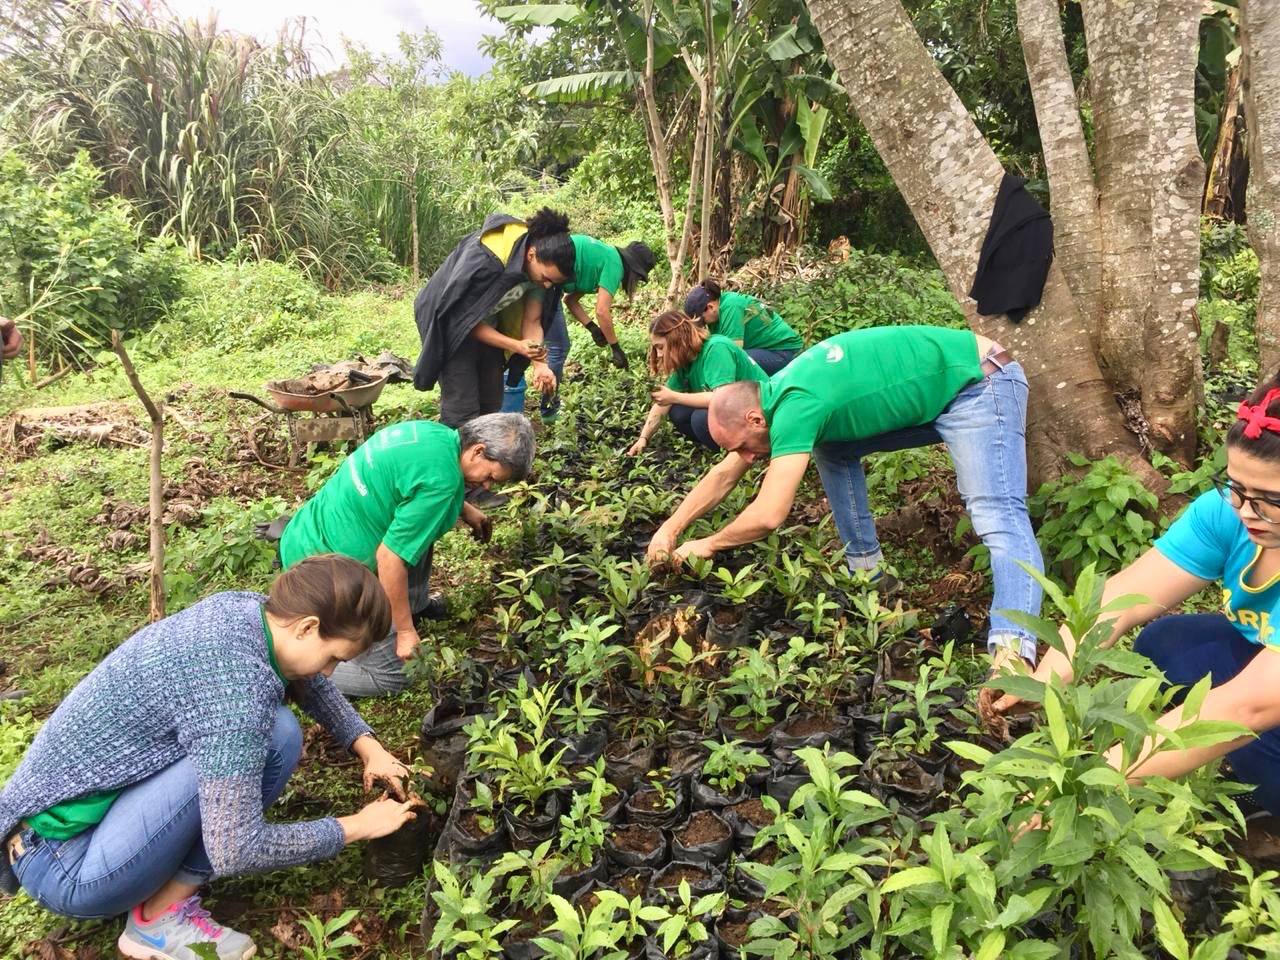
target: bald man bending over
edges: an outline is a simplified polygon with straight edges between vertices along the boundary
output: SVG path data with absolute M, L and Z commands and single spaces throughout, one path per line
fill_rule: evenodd
M 880 579 L 883 556 L 869 508 L 861 459 L 864 454 L 944 442 L 953 461 L 959 489 L 976 532 L 990 551 L 994 590 L 988 645 L 998 663 L 1018 654 L 1034 664 L 1037 648 L 1032 634 L 1002 614 L 1008 609 L 1038 615 L 1043 591 L 1018 561 L 1044 569 L 1026 507 L 1025 416 L 1028 386 L 1020 365 L 997 343 L 968 331 L 925 326 L 876 327 L 839 334 L 810 348 L 766 383 L 738 382 L 715 390 L 708 413 L 709 432 L 728 455 L 703 477 L 653 537 L 647 559 L 710 557 L 717 551 L 762 539 L 785 521 L 811 457 L 815 461 L 845 549 L 848 567 Z M 709 537 L 676 543 L 691 523 L 719 504 L 758 458 L 770 460 L 758 496 L 731 523 Z

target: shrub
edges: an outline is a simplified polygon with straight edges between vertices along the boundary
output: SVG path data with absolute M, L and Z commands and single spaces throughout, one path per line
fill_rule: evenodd
M 301 329 L 321 318 L 322 296 L 320 289 L 295 268 L 270 261 L 248 261 L 190 265 L 185 272 L 187 294 L 170 309 L 166 332 L 180 337 L 183 344 L 219 346 L 227 349 L 260 348 L 282 339 L 296 337 Z
M 19 306 L 24 331 L 34 344 L 37 356 L 49 364 L 83 363 L 87 356 L 110 342 L 110 329 L 133 330 L 151 325 L 180 290 L 179 269 L 182 258 L 170 242 L 154 240 L 139 247 L 139 237 L 129 205 L 119 198 L 101 197 L 102 177 L 83 152 L 49 180 L 42 180 L 19 155 L 11 151 L 0 157 L 0 217 L 7 226 L 0 244 L 0 285 L 5 303 Z
M 1112 455 L 1093 463 L 1077 453 L 1068 457 L 1077 468 L 1088 468 L 1082 476 L 1067 475 L 1046 483 L 1027 501 L 1031 516 L 1040 521 L 1038 536 L 1048 572 L 1061 582 L 1073 582 L 1077 571 L 1091 564 L 1104 573 L 1121 568 L 1136 559 L 1150 544 L 1155 533 L 1154 514 L 1158 507 L 1158 499 Z
M 247 507 L 228 498 L 216 498 L 201 512 L 201 526 L 181 529 L 173 538 L 166 554 L 166 590 L 172 610 L 182 609 L 216 589 L 253 589 L 266 586 L 272 577 L 276 546 L 256 536 L 255 524 L 272 521 L 285 510 L 285 502 L 272 496 Z
M 965 327 L 963 312 L 947 288 L 941 272 L 921 265 L 897 254 L 878 254 L 855 250 L 847 261 L 829 266 L 819 278 L 788 281 L 761 292 L 762 298 L 769 302 L 809 344 L 852 329 L 889 325 L 925 324 L 958 327 Z

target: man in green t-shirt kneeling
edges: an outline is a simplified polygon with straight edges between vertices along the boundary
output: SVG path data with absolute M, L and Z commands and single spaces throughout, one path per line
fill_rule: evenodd
M 810 458 L 816 462 L 850 567 L 879 579 L 883 558 L 869 507 L 861 458 L 867 453 L 944 442 L 956 468 L 957 485 L 978 536 L 990 550 L 994 593 L 987 647 L 1001 660 L 1017 654 L 1034 663 L 1036 647 L 1032 634 L 1003 614 L 1010 610 L 1039 615 L 1042 589 L 1020 564 L 1044 568 L 1026 507 L 1025 416 L 1028 388 L 1021 366 L 995 342 L 967 331 L 924 326 L 876 327 L 837 335 L 810 348 L 763 384 L 738 381 L 713 392 L 708 415 L 709 433 L 729 455 L 707 473 L 655 535 L 649 548 L 649 559 L 710 557 L 717 551 L 762 539 L 786 520 Z M 679 537 L 695 519 L 717 506 L 758 458 L 770 460 L 757 498 L 720 532 L 676 546 Z
M 393 629 L 390 635 L 353 660 L 338 665 L 330 679 L 348 696 L 373 696 L 403 691 L 408 682 L 402 667 L 421 643 L 414 621 L 429 605 L 429 579 L 434 543 L 461 518 L 479 539 L 487 541 L 492 525 L 483 512 L 463 499 L 466 489 L 526 478 L 534 458 L 534 439 L 531 422 L 521 414 L 497 413 L 479 416 L 456 429 L 431 421 L 408 421 L 383 428 L 358 447 L 289 522 L 280 541 L 281 562 L 285 570 L 312 554 L 337 553 L 356 559 L 376 572 L 392 606 Z

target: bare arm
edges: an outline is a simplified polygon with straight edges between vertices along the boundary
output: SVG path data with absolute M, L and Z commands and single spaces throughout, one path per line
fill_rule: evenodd
M 1243 670 L 1228 682 L 1209 691 L 1204 700 L 1197 719 L 1208 721 L 1225 721 L 1240 724 L 1257 735 L 1280 726 L 1280 652 L 1272 647 L 1258 653 Z M 1189 772 L 1250 742 L 1252 736 L 1243 736 L 1213 745 L 1151 754 L 1164 738 L 1148 738 L 1136 760 L 1125 773 L 1130 780 L 1140 780 L 1146 776 L 1176 777 Z M 1175 730 L 1183 724 L 1182 708 L 1178 707 L 1161 717 L 1160 726 Z M 1113 767 L 1120 770 L 1120 749 L 1114 748 L 1106 755 Z
M 1122 596 L 1135 595 L 1146 597 L 1150 602 L 1129 607 L 1113 615 L 1112 632 L 1105 645 L 1109 646 L 1130 629 L 1147 622 L 1175 607 L 1204 588 L 1210 582 L 1185 571 L 1152 547 L 1128 567 L 1109 578 L 1104 586 L 1102 601 L 1103 607 Z M 1032 675 L 1043 682 L 1055 674 L 1069 682 L 1073 678 L 1070 657 L 1074 655 L 1075 640 L 1064 625 L 1060 634 L 1068 655 L 1051 649 Z
M 757 497 L 732 521 L 719 531 L 706 538 L 684 544 L 679 551 L 682 558 L 687 555 L 710 556 L 717 551 L 757 541 L 765 537 L 784 523 L 790 512 L 798 488 L 810 459 L 808 454 L 800 453 L 779 457 L 770 462 Z
M 642 426 L 638 440 L 628 451 L 628 455 L 635 456 L 642 451 L 658 428 L 662 420 L 669 413 L 669 407 L 661 403 L 654 402 L 651 407 Z
M 706 473 L 690 492 L 672 515 L 656 532 L 648 550 L 648 559 L 652 562 L 672 552 L 679 536 L 690 524 L 720 503 L 752 465 L 736 453 L 730 453 Z
M 419 641 L 408 599 L 408 571 L 404 560 L 381 543 L 376 552 L 378 578 L 390 602 L 393 625 L 396 631 L 397 655 L 404 659 L 411 656 Z
M 709 408 L 712 395 L 710 391 L 691 393 L 675 391 L 664 385 L 654 390 L 651 394 L 656 402 L 669 406 L 678 404 L 694 408 L 705 409 Z
M 469 336 L 488 346 L 494 347 L 515 354 L 528 355 L 529 345 L 505 335 L 487 323 L 480 322 L 472 330 Z
M 596 296 L 595 313 L 598 324 L 610 345 L 616 343 L 617 339 L 612 320 L 612 311 L 613 296 L 608 290 L 598 287 Z
M 573 293 L 565 296 L 564 302 L 571 315 L 575 317 L 583 326 L 587 326 L 591 322 L 581 303 L 581 293 Z
M 545 361 L 544 332 L 542 326 L 543 301 L 527 294 L 523 300 L 522 334 L 525 344 L 537 344 L 536 354 L 525 354 L 531 358 L 530 381 L 546 394 L 554 391 L 557 385 L 556 377 Z

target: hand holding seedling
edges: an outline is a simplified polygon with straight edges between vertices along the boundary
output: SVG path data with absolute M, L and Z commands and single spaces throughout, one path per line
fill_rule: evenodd
M 684 563 L 692 557 L 708 559 L 714 556 L 715 550 L 711 545 L 710 538 L 701 538 L 687 541 L 679 546 L 674 553 L 674 558 L 677 563 Z
M 660 527 L 651 540 L 646 552 L 646 562 L 651 566 L 659 566 L 671 562 L 676 548 L 676 536 Z
M 647 441 L 644 437 L 640 437 L 626 452 L 626 456 L 633 457 L 640 455 L 647 446 Z
M 547 365 L 539 360 L 534 363 L 530 376 L 533 386 L 545 394 L 550 394 L 556 389 L 557 381 L 555 374 Z
M 355 814 L 337 819 L 343 829 L 346 842 L 375 839 L 389 835 L 416 818 L 416 810 L 426 806 L 420 797 L 414 796 L 402 801 L 385 795 L 367 804 Z
M 656 402 L 668 406 L 675 404 L 678 400 L 678 394 L 664 384 L 651 392 L 652 399 Z
M 546 348 L 544 344 L 539 341 L 533 340 L 525 340 L 520 342 L 520 353 L 531 361 L 539 362 L 545 360 L 546 354 Z
M 470 529 L 475 539 L 481 543 L 488 544 L 492 536 L 492 522 L 485 513 L 470 503 L 464 502 L 462 516 L 462 520 Z
M 398 630 L 396 634 L 396 655 L 401 661 L 406 661 L 413 656 L 422 641 L 416 631 Z

